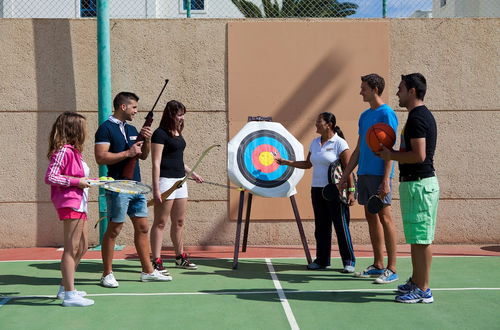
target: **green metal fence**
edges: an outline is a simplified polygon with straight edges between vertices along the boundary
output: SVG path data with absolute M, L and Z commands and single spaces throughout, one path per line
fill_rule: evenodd
M 467 17 L 500 17 L 500 0 L 351 0 L 347 1 L 337 0 L 109 0 L 109 10 L 111 18 L 165 18 L 169 19 L 178 18 L 283 18 L 306 17 L 378 18 L 384 17 L 396 18 Z M 81 18 L 96 17 L 97 0 L 0 0 L 0 17 L 9 18 Z

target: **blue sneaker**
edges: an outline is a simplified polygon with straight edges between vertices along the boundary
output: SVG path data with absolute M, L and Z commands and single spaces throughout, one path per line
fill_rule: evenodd
M 320 265 L 315 262 L 313 262 L 307 265 L 307 267 L 308 270 L 322 270 L 327 268 L 327 266 Z
M 433 300 L 433 296 L 431 291 L 429 287 L 425 292 L 420 289 L 421 288 L 416 287 L 414 290 L 406 294 L 394 297 L 396 302 L 407 303 L 431 303 L 435 300 Z
M 373 277 L 377 277 L 383 274 L 384 273 L 384 269 L 380 269 L 378 268 L 373 265 L 371 265 L 363 271 L 361 272 L 356 272 L 355 275 L 357 277 L 366 278 Z
M 415 283 L 413 282 L 411 277 L 410 277 L 405 284 L 398 285 L 397 290 L 399 293 L 406 294 L 414 290 L 416 287 Z
M 386 269 L 383 270 L 383 274 L 379 276 L 379 277 L 375 279 L 374 283 L 381 284 L 385 284 L 393 282 L 397 280 L 398 280 L 398 275 L 391 270 L 386 268 Z

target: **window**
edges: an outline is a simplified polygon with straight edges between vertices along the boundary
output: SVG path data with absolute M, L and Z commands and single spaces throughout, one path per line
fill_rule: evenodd
M 440 0 L 440 7 L 442 7 L 446 6 L 446 2 L 448 1 L 445 0 Z
M 81 17 L 96 17 L 97 15 L 96 2 L 98 0 L 81 0 L 80 8 L 81 14 L 80 12 Z
M 204 4 L 204 0 L 191 0 L 191 10 L 198 10 L 202 11 L 205 10 Z M 187 9 L 187 0 L 183 0 L 183 10 L 186 11 Z

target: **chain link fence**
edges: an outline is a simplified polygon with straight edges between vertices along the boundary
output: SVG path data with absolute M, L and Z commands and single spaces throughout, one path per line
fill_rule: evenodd
M 448 17 L 500 17 L 500 0 L 351 0 L 347 1 L 337 0 L 108 0 L 110 17 L 117 18 L 247 18 L 333 17 L 356 18 L 367 18 Z M 0 17 L 7 18 L 90 18 L 97 16 L 97 0 L 0 0 Z

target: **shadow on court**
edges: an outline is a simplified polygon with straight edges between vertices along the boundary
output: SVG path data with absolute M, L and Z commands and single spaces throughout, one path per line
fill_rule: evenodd
M 60 261 L 55 262 L 42 263 L 32 263 L 28 265 L 28 271 L 24 273 L 33 275 L 4 274 L 0 275 L 0 286 L 5 287 L 9 286 L 24 285 L 36 287 L 44 286 L 44 285 L 57 287 L 61 283 L 60 266 Z M 76 274 L 75 285 L 82 286 L 93 286 L 98 285 L 102 270 L 102 262 L 82 261 L 79 266 Z M 125 264 L 118 262 L 113 265 L 114 272 L 137 274 L 141 272 L 141 266 L 139 262 L 135 265 Z M 137 282 L 136 279 L 121 278 L 119 282 Z M 35 268 L 36 270 L 31 271 L 30 268 Z M 53 271 L 48 273 L 45 271 Z M 48 274 L 53 276 L 46 276 Z M 5 292 L 3 295 L 7 295 Z
M 53 285 L 55 286 L 59 284 L 62 278 L 48 277 L 41 277 L 37 274 L 33 276 L 19 275 L 13 275 L 7 274 L 9 275 L 0 275 L 0 285 L 4 287 L 11 285 L 28 285 L 32 286 L 49 285 Z
M 482 250 L 496 252 L 500 252 L 500 245 L 493 245 L 491 246 L 485 246 L 481 247 Z
M 53 306 L 61 308 L 61 300 L 59 300 L 54 297 L 55 298 L 39 297 L 26 297 L 24 298 L 13 298 L 9 300 L 8 304 L 11 305 L 16 305 L 32 307 L 41 306 L 48 306 L 53 305 Z
M 388 300 L 388 296 L 392 298 L 396 295 L 394 292 L 305 292 L 297 290 L 285 290 L 284 292 L 288 301 L 295 301 L 337 302 L 358 303 L 385 302 L 393 303 L 392 299 Z M 280 298 L 275 290 L 271 291 L 268 289 L 227 289 L 223 290 L 204 290 L 199 292 L 226 295 L 233 295 L 240 299 L 265 302 L 281 302 Z
M 89 261 L 82 261 L 79 265 L 77 271 L 78 272 L 95 273 L 99 274 L 103 272 L 103 267 L 101 262 Z M 113 271 L 115 272 L 136 273 L 141 271 L 141 265 L 138 260 L 136 265 L 123 264 L 118 261 L 115 263 L 113 263 Z M 28 266 L 33 267 L 42 270 L 60 270 L 60 261 L 49 263 L 33 263 Z
M 269 280 L 270 276 L 266 263 L 262 260 L 246 260 L 240 261 L 236 270 L 232 270 L 232 260 L 195 260 L 200 269 L 193 271 L 185 271 L 181 274 L 191 276 L 205 276 L 212 275 L 221 276 L 233 279 L 254 279 Z M 340 273 L 341 269 L 331 268 L 324 270 L 311 271 L 307 270 L 305 265 L 280 262 L 280 265 L 273 265 L 276 274 L 278 274 L 280 282 L 293 283 L 307 283 L 321 281 L 329 282 L 332 281 L 365 282 L 368 280 Z M 206 267 L 214 270 L 209 272 L 205 272 L 201 270 Z

